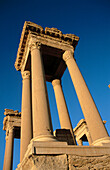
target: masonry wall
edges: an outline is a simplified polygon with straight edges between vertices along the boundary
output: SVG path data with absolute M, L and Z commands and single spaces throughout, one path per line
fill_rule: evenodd
M 80 170 L 78 169 L 85 170 L 90 170 L 88 169 L 93 170 L 110 170 L 110 155 L 94 156 L 80 156 L 74 155 L 70 155 L 68 156 L 69 170 L 73 170 L 75 169 Z
M 65 155 L 31 155 L 31 157 L 27 159 L 26 163 L 23 165 L 22 170 L 61 170 L 59 169 L 64 170 L 110 170 L 110 155 L 92 156 L 83 156 L 73 155 L 69 155 L 63 154 Z

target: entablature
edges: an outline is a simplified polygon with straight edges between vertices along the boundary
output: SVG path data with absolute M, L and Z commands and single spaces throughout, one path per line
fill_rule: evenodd
M 26 21 L 24 24 L 23 30 L 21 36 L 21 37 L 17 54 L 16 63 L 15 61 L 15 66 L 16 70 L 20 71 L 25 63 L 26 65 L 27 59 L 29 57 L 25 57 L 29 54 L 29 47 L 30 43 L 34 42 L 38 42 L 38 41 L 43 45 L 41 46 L 46 46 L 57 49 L 57 51 L 59 50 L 63 52 L 66 50 L 70 50 L 74 51 L 75 48 L 80 38 L 73 34 L 62 34 L 62 32 L 56 28 L 50 28 L 46 27 L 45 30 L 40 26 L 34 23 Z
M 6 115 L 6 117 L 4 117 L 3 126 L 3 130 L 7 131 L 6 132 L 6 135 L 8 135 L 10 130 L 13 129 L 14 129 L 14 137 L 16 138 L 20 138 L 20 134 L 21 122 L 21 113 L 16 110 L 17 111 L 15 111 L 11 109 L 5 109 L 4 115 Z

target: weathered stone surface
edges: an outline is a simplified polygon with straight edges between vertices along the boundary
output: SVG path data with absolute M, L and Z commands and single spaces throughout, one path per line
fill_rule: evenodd
M 47 34 L 55 36 L 59 35 L 61 37 L 62 36 L 62 32 L 56 28 L 50 28 L 46 27 L 45 30 L 45 34 Z
M 21 126 L 21 112 L 18 112 L 18 110 L 15 111 L 11 109 L 5 109 L 4 115 L 6 115 L 6 117 L 4 117 L 3 124 L 3 130 L 6 130 L 8 133 L 9 128 L 12 127 L 16 127 L 20 128 Z
M 29 158 L 22 168 L 24 169 L 22 170 L 53 170 L 57 169 L 56 170 L 60 169 L 63 170 L 67 170 L 67 156 L 65 155 L 42 155 L 44 156 L 40 155 L 31 155 L 33 156 Z
M 98 169 L 96 170 L 105 169 L 110 169 L 110 147 L 106 147 L 102 146 L 101 147 L 97 146 L 80 146 L 61 144 L 60 146 L 60 142 L 48 142 L 42 141 L 44 142 L 38 141 L 31 141 L 31 142 L 25 155 L 23 160 L 18 166 L 17 170 L 43 170 L 58 170 L 56 169 L 72 170 L 77 169 L 75 170 L 80 170 Z
M 18 110 L 13 111 L 15 110 L 12 109 L 5 109 L 4 115 L 9 116 L 7 115 L 12 116 L 19 116 L 20 117 L 21 116 L 21 112 L 18 112 Z
M 33 155 L 27 158 L 27 159 L 23 165 L 16 169 L 19 170 L 53 170 L 60 170 L 58 169 L 65 170 L 109 170 L 110 168 L 110 155 L 92 156 L 83 156 L 73 155 L 69 155 L 63 154 L 65 155 Z
M 68 156 L 69 166 L 69 170 L 75 170 L 73 169 L 81 170 L 79 169 L 84 170 L 90 170 L 88 169 L 95 170 L 109 170 L 110 168 L 110 155 L 105 155 L 94 157 L 96 156 L 80 156 L 74 155 L 70 155 Z

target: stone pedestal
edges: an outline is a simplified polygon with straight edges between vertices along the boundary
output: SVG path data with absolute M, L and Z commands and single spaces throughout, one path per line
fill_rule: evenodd
M 63 58 L 67 65 L 69 72 L 71 76 L 72 81 L 74 85 L 77 96 L 78 96 L 79 102 L 81 106 L 85 119 L 87 123 L 87 125 L 89 129 L 93 142 L 99 139 L 103 141 L 104 139 L 104 138 L 108 137 L 108 134 L 103 123 L 99 113 L 91 95 L 84 80 L 78 67 L 73 56 L 73 53 L 71 51 L 67 51 L 63 54 Z M 110 143 L 110 140 L 107 141 Z
M 57 129 L 54 131 L 54 135 L 58 141 L 65 142 L 67 142 L 68 145 L 74 145 L 75 144 L 74 141 L 73 136 L 70 130 L 71 129 Z
M 110 169 L 110 147 L 106 147 L 84 146 L 75 146 L 63 144 L 63 146 L 61 142 L 58 142 L 56 145 L 56 142 L 42 142 L 34 141 L 36 142 L 31 142 L 31 143 L 28 147 L 28 149 L 22 163 L 19 164 L 17 170 L 51 170 L 62 169 L 67 170 L 78 169 L 85 169 L 83 170 L 90 169 L 96 169 L 100 167 L 100 169 Z

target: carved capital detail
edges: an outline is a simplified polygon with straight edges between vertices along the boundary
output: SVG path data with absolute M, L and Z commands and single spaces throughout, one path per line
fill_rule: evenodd
M 6 136 L 5 138 L 6 142 L 8 140 L 8 136 Z
M 8 139 L 10 133 L 14 133 L 14 126 L 13 125 L 9 125 L 6 130 L 6 135 L 5 140 L 9 140 Z
M 52 81 L 52 83 L 53 87 L 60 84 L 60 80 L 58 79 L 56 79 Z
M 22 74 L 23 81 L 25 79 L 29 79 L 30 77 L 30 71 L 24 71 L 20 74 Z
M 30 45 L 30 49 L 31 51 L 37 48 L 38 49 L 40 50 L 41 46 L 41 43 L 39 42 L 32 42 Z
M 71 51 L 65 51 L 63 55 L 63 59 L 65 62 L 70 59 L 73 58 L 73 52 Z
M 13 133 L 14 129 L 14 126 L 10 126 L 12 127 L 9 127 L 9 133 Z

